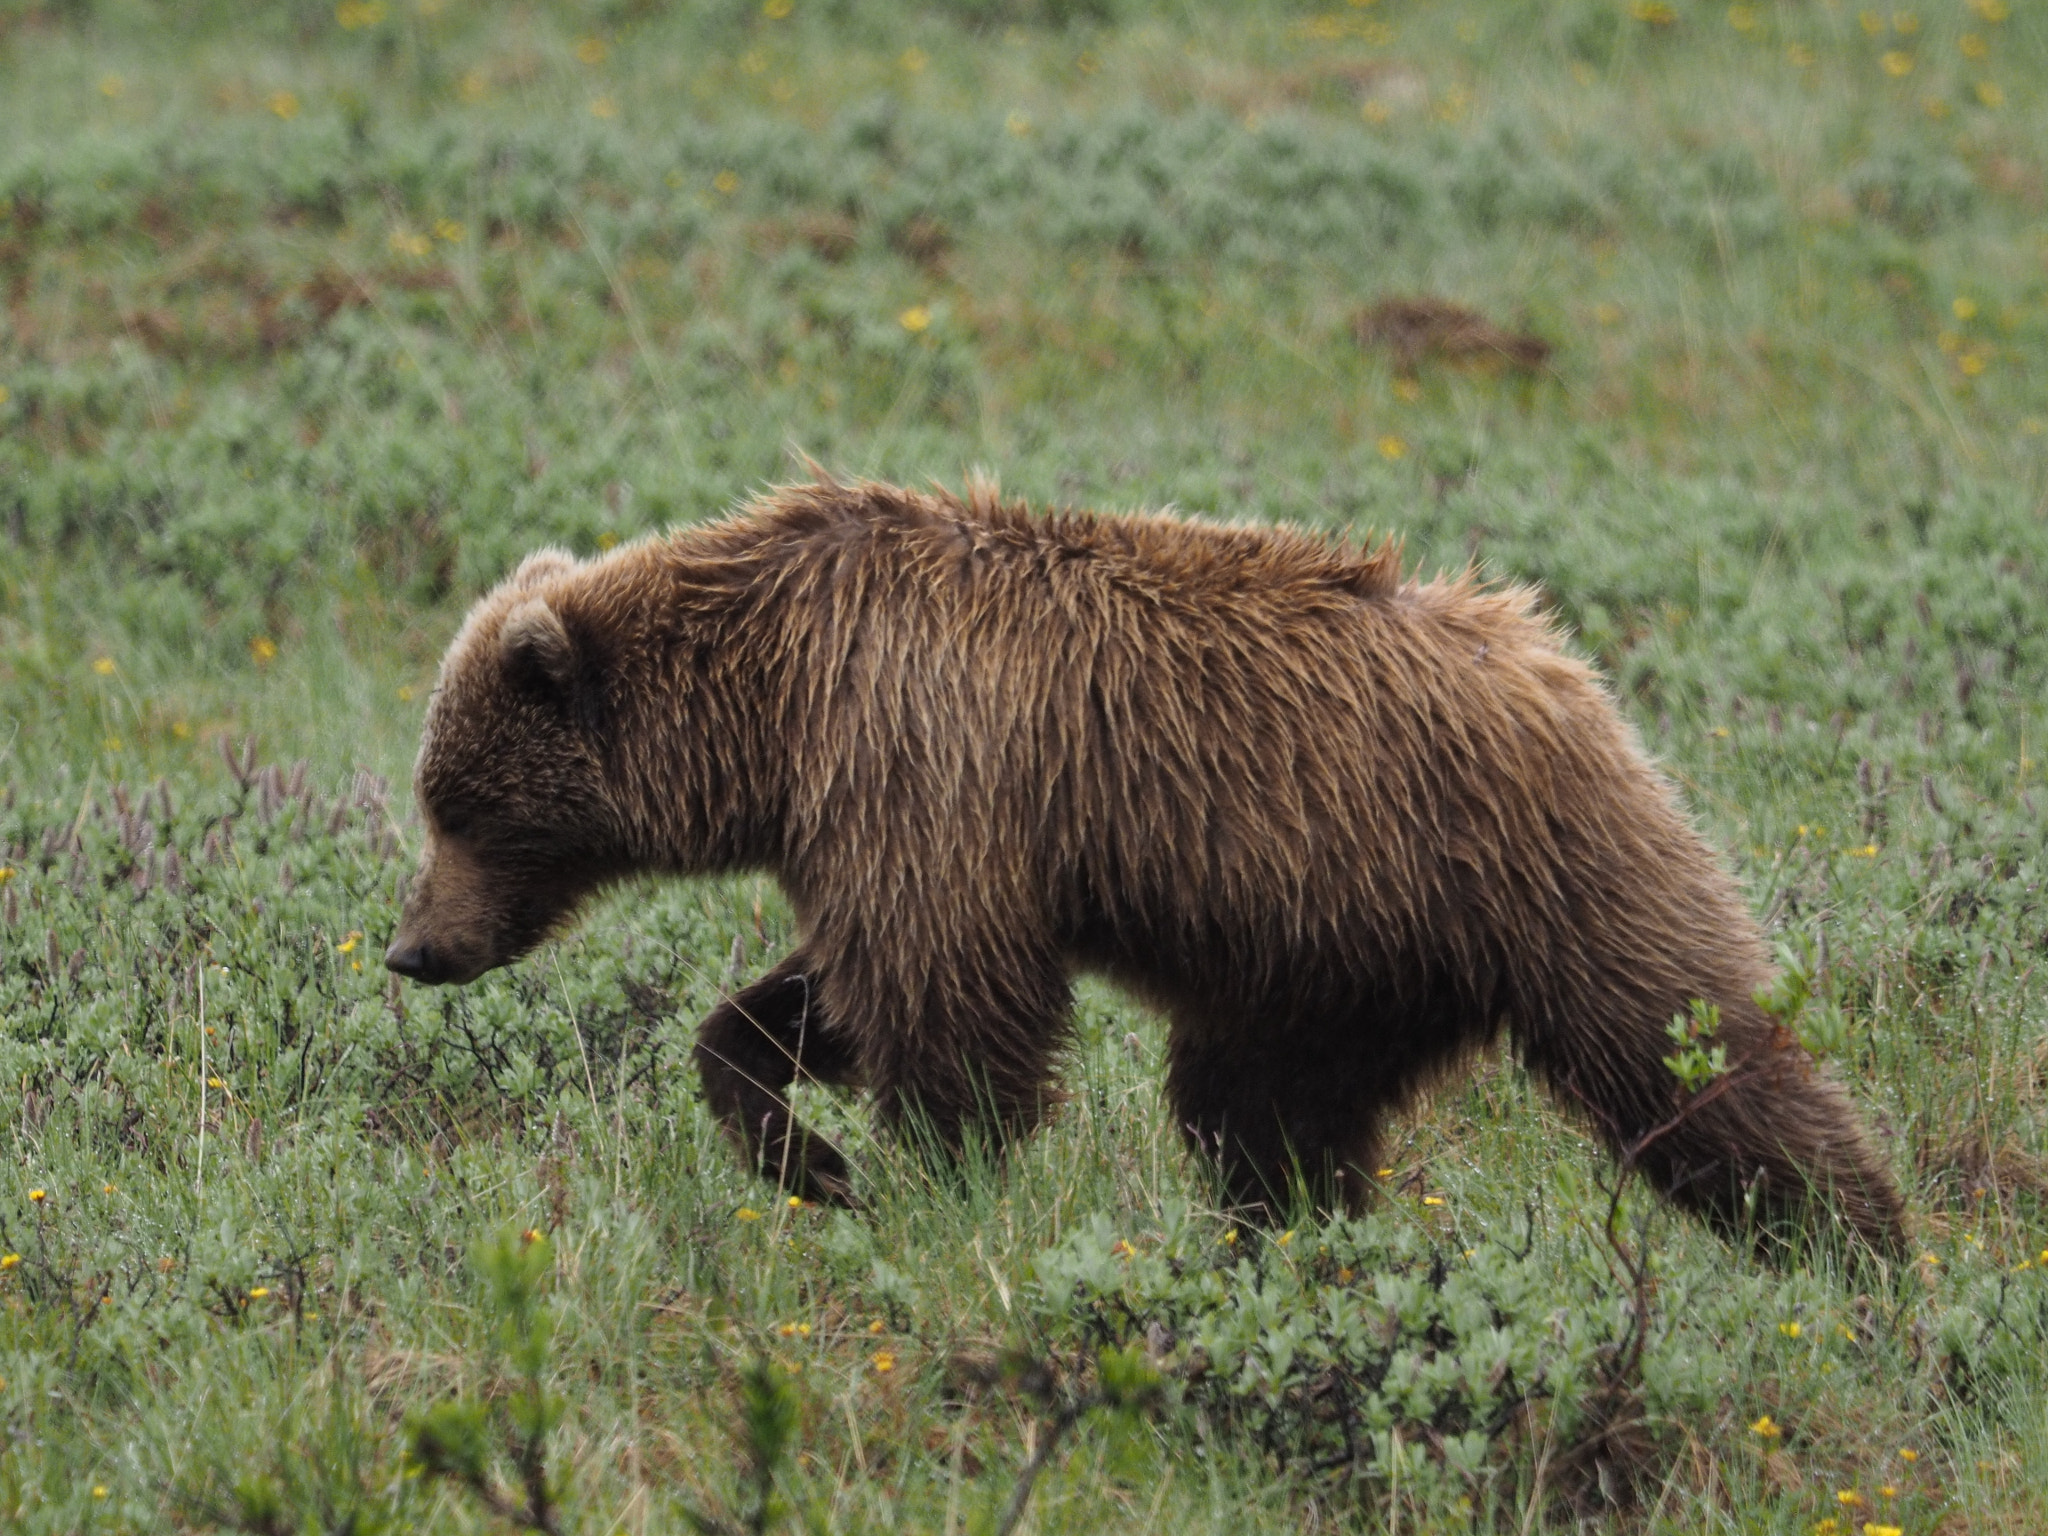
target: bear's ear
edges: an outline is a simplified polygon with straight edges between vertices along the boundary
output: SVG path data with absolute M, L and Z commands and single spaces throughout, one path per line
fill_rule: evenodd
M 517 588 L 532 586 L 549 577 L 564 573 L 574 568 L 577 562 L 574 556 L 559 548 L 547 547 L 528 555 L 515 570 L 510 579 L 510 584 Z
M 512 610 L 500 631 L 500 655 L 505 674 L 515 688 L 532 693 L 565 696 L 572 686 L 575 668 L 574 646 L 560 615 L 542 598 L 531 598 Z

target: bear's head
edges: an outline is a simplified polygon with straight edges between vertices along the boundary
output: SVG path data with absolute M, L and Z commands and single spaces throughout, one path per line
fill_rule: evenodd
M 427 712 L 413 786 L 427 842 L 384 962 L 392 971 L 423 983 L 465 983 L 526 953 L 562 922 L 583 897 L 623 870 L 623 825 L 607 783 L 600 727 L 605 669 L 592 634 L 573 609 L 576 562 L 550 550 L 529 558 L 514 575 L 474 607 L 447 653 Z

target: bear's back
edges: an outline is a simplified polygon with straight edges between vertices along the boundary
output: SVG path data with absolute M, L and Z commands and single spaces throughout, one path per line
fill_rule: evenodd
M 1671 839 L 1679 830 L 1662 792 L 1598 680 L 1564 650 L 1526 591 L 1462 578 L 1405 581 L 1391 544 L 1363 550 L 1292 530 L 1211 524 L 1158 515 L 1034 514 L 978 488 L 962 499 L 868 486 L 811 486 L 780 492 L 741 519 L 785 593 L 808 660 L 799 715 L 802 821 L 819 836 L 912 836 L 928 858 L 969 835 L 985 842 L 977 863 L 1072 902 L 1076 922 L 1196 944 L 1217 912 L 1230 912 L 1246 953 L 1286 954 L 1261 921 L 1370 928 L 1389 937 L 1462 922 L 1487 888 L 1548 878 L 1566 840 Z M 1634 828 L 1582 824 L 1620 804 L 1638 815 Z

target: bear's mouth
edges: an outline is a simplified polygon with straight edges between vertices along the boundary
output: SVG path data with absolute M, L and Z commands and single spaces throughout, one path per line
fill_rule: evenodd
M 495 912 L 481 909 L 474 896 L 487 881 L 464 881 L 458 892 L 463 899 L 452 900 L 446 889 L 434 898 L 432 880 L 422 900 L 409 902 L 383 958 L 386 968 L 421 985 L 467 985 L 490 971 L 518 961 L 567 924 L 585 894 L 599 883 L 580 872 L 575 877 L 552 876 L 550 899 L 527 899 Z M 452 925 L 444 921 L 451 911 L 461 920 Z M 447 862 L 461 866 L 461 855 Z
M 430 941 L 411 938 L 402 930 L 385 950 L 384 961 L 387 969 L 420 985 L 462 985 L 473 981 L 504 961 L 476 961 L 450 953 L 446 948 L 436 946 Z

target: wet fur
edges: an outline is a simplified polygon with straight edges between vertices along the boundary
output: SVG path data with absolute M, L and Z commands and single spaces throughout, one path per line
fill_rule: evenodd
M 759 1166 L 807 1196 L 845 1197 L 849 1175 L 837 1152 L 793 1122 L 782 1092 L 799 1074 L 866 1087 L 886 1122 L 919 1116 L 943 1143 L 1028 1132 L 1048 1105 L 1077 969 L 1112 977 L 1169 1019 L 1168 1100 L 1189 1141 L 1217 1161 L 1228 1200 L 1269 1211 L 1301 1183 L 1321 1205 L 1357 1204 L 1383 1119 L 1423 1083 L 1506 1030 L 1533 1073 L 1671 1198 L 1731 1232 L 1814 1225 L 1823 1209 L 1883 1251 L 1903 1243 L 1899 1197 L 1844 1095 L 1751 999 L 1771 978 L 1757 924 L 1597 681 L 1519 588 L 1406 578 L 1392 547 L 1362 550 L 1295 532 L 1148 516 L 1035 515 L 981 486 L 955 497 L 823 481 L 776 491 L 726 521 L 647 540 L 586 563 L 539 555 L 473 611 L 445 660 L 416 775 L 430 849 L 395 942 L 426 980 L 464 980 L 529 948 L 590 890 L 629 873 L 767 870 L 789 893 L 803 935 L 795 953 L 704 1021 L 698 1056 L 708 1101 Z M 1719 1005 L 1731 1074 L 1684 1113 L 1665 1028 L 1696 997 Z

